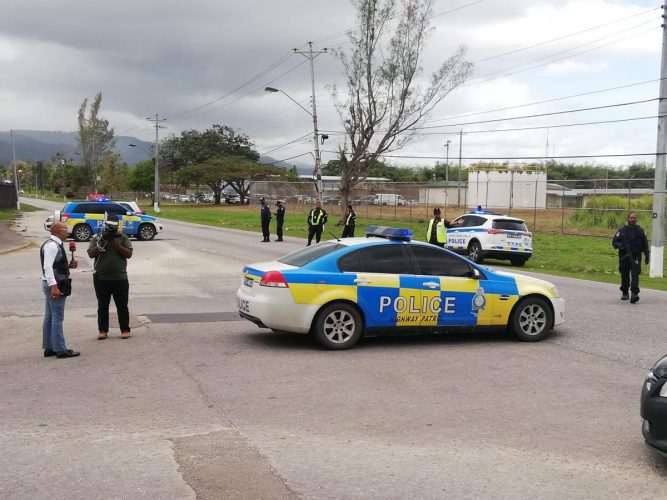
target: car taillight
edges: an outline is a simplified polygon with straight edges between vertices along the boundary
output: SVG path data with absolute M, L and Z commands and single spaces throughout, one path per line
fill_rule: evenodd
M 287 288 L 289 287 L 284 277 L 280 272 L 276 271 L 270 271 L 265 273 L 260 282 L 260 286 L 274 287 Z
M 487 229 L 486 232 L 490 234 L 501 234 L 505 233 L 505 230 L 499 229 Z
M 68 220 L 69 216 L 69 214 L 67 213 L 62 213 L 60 217 L 60 220 L 64 222 L 66 222 Z

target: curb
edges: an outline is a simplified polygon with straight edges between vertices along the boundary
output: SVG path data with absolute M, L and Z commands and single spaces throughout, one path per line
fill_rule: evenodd
M 28 240 L 20 245 L 10 247 L 0 248 L 0 254 L 3 254 L 12 252 L 23 249 L 31 245 L 31 244 Z

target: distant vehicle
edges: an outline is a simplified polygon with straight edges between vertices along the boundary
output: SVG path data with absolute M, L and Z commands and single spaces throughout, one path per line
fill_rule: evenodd
M 402 195 L 394 193 L 378 193 L 375 197 L 373 204 L 378 205 L 403 206 L 405 206 L 407 203 L 405 199 Z
M 205 203 L 213 203 L 215 200 L 214 194 L 210 193 L 203 195 L 202 201 Z
M 89 201 L 110 201 L 110 198 L 106 196 L 107 195 L 100 193 L 96 193 L 98 194 L 91 194 L 87 195 L 86 200 Z
M 59 215 L 60 219 L 67 224 L 69 236 L 78 241 L 88 241 L 93 235 L 101 232 L 105 214 L 113 214 L 117 215 L 122 224 L 122 232 L 129 236 L 133 236 L 140 240 L 152 240 L 157 234 L 163 230 L 163 226 L 155 216 L 139 215 L 130 211 L 124 206 L 116 202 L 95 202 L 70 202 L 65 205 Z M 47 224 L 45 221 L 45 229 Z
M 136 202 L 132 201 L 117 201 L 115 202 L 125 207 L 130 211 L 138 215 L 142 215 L 143 213 L 139 206 Z
M 230 204 L 236 204 L 240 203 L 240 197 L 238 194 L 234 193 L 226 193 L 225 196 L 225 203 Z
M 446 233 L 447 242 L 445 246 L 452 251 L 466 255 L 472 261 L 480 264 L 485 257 L 509 260 L 513 266 L 523 266 L 532 255 L 532 234 L 527 228 L 523 220 L 517 218 L 477 209 L 460 216 L 451 221 Z
M 191 200 L 190 196 L 185 194 L 179 196 L 178 201 L 186 203 L 189 203 Z

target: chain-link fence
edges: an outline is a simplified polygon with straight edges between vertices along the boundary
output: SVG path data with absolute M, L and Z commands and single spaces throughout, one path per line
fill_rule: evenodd
M 556 233 L 607 236 L 624 224 L 630 211 L 637 213 L 639 222 L 646 230 L 650 238 L 653 215 L 653 179 L 546 180 L 546 176 L 535 175 L 526 177 L 510 176 L 505 180 L 488 177 L 475 182 L 455 181 L 435 181 L 427 183 L 397 183 L 384 180 L 367 181 L 356 186 L 351 192 L 348 199 L 360 219 L 425 222 L 431 218 L 434 207 L 440 207 L 445 218 L 451 220 L 467 211 L 478 207 L 523 219 L 531 231 Z M 249 206 L 256 208 L 260 197 L 264 197 L 270 205 L 281 199 L 290 212 L 307 213 L 318 199 L 313 181 L 290 182 L 276 181 L 255 181 L 250 186 Z M 322 195 L 323 205 L 332 219 L 345 213 L 338 181 L 326 179 Z M 168 199 L 162 198 L 163 203 L 196 203 L 202 201 L 202 197 L 196 197 L 190 191 L 170 194 Z M 146 203 L 151 201 L 151 193 L 107 193 L 117 200 L 135 200 Z M 232 196 L 227 200 L 235 204 L 239 199 Z

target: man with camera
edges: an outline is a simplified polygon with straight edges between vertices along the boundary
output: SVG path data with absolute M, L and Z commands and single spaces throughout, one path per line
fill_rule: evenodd
M 93 281 L 98 304 L 98 340 L 103 340 L 107 338 L 109 329 L 109 304 L 112 296 L 116 307 L 122 340 L 130 337 L 129 311 L 128 309 L 129 285 L 127 274 L 127 259 L 131 258 L 133 250 L 129 237 L 120 230 L 118 217 L 114 214 L 109 214 L 106 219 L 101 232 L 92 238 L 88 250 L 88 256 L 94 259 L 93 274 Z

